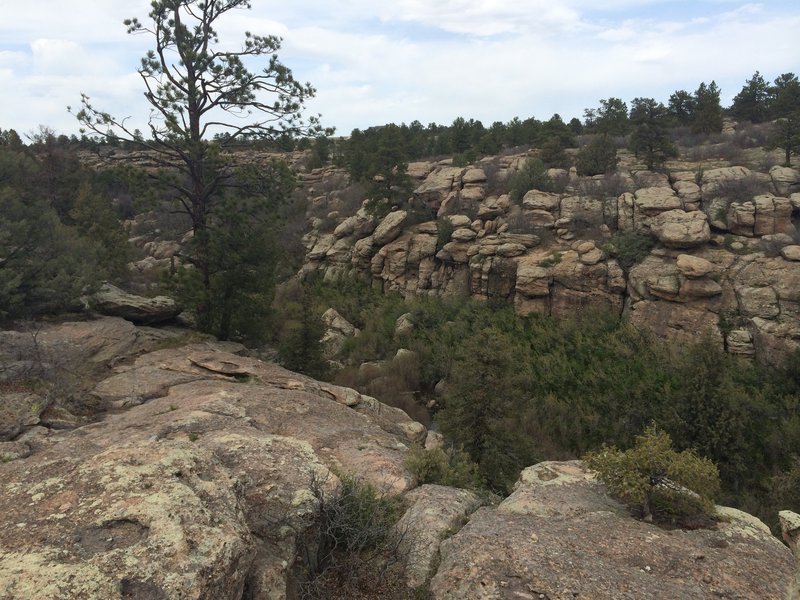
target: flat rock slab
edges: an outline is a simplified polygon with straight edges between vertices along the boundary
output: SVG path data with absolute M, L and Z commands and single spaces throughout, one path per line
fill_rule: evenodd
M 634 519 L 606 495 L 604 487 L 592 480 L 579 463 L 544 463 L 524 471 L 515 493 L 496 509 L 480 508 L 461 531 L 441 544 L 441 564 L 430 586 L 433 599 L 520 598 L 558 600 L 590 599 L 595 600 L 704 600 L 710 598 L 757 598 L 765 600 L 786 600 L 793 579 L 794 562 L 790 552 L 756 519 L 738 511 L 725 510 L 729 522 L 721 523 L 713 530 L 667 530 Z

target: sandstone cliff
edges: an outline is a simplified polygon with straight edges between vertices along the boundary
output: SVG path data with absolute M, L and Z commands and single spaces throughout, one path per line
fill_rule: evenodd
M 408 508 L 399 525 L 406 533 L 406 580 L 411 587 L 430 582 L 431 598 L 655 599 L 746 598 L 785 600 L 793 583 L 795 565 L 790 553 L 756 518 L 724 508 L 725 520 L 711 530 L 666 530 L 635 520 L 577 463 L 543 463 L 522 472 L 515 493 L 495 506 L 486 506 L 471 492 L 432 485 L 418 487 L 403 458 L 411 444 L 424 444 L 429 433 L 403 413 L 349 389 L 322 383 L 241 354 L 242 346 L 209 340 L 185 344 L 174 333 L 135 327 L 117 318 L 46 326 L 35 332 L 36 351 L 53 364 L 71 357 L 93 381 L 85 398 L 95 410 L 84 425 L 79 418 L 55 428 L 35 400 L 21 406 L 18 389 L 0 392 L 3 406 L 20 410 L 0 410 L 0 478 L 0 599 L 243 599 L 294 598 L 303 564 L 298 550 L 305 533 L 315 528 L 313 482 L 335 488 L 338 473 L 353 473 L 388 493 L 405 494 Z M 0 370 L 4 376 L 47 363 L 22 357 L 23 343 L 32 333 L 2 331 L 3 351 Z
M 636 169 L 630 156 L 615 176 L 580 178 L 573 172 L 550 170 L 551 177 L 561 185 L 559 194 L 531 189 L 516 206 L 504 192 L 504 181 L 522 165 L 526 155 L 484 159 L 472 167 L 453 167 L 449 161 L 408 165 L 417 185 L 408 210 L 395 210 L 379 221 L 361 209 L 355 214 L 340 213 L 338 190 L 319 195 L 326 181 L 345 176 L 334 169 L 317 171 L 306 177 L 306 190 L 318 211 L 327 206 L 331 211 L 325 219 L 316 218 L 304 239 L 307 252 L 303 273 L 322 271 L 328 279 L 348 274 L 369 278 L 382 289 L 408 295 L 461 296 L 510 299 L 520 314 L 539 312 L 563 318 L 590 306 L 607 308 L 667 338 L 694 338 L 709 332 L 732 352 L 774 363 L 800 343 L 800 173 L 790 168 L 774 167 L 767 173 L 758 173 L 741 166 L 705 168 L 689 163 L 672 162 L 669 176 Z M 638 232 L 656 242 L 652 252 L 628 271 L 607 252 L 609 239 L 617 232 Z M 420 214 L 437 215 L 437 219 L 418 222 Z

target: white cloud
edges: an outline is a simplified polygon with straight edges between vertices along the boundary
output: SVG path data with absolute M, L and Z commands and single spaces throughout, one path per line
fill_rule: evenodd
M 700 81 L 716 80 L 723 90 L 723 101 L 729 101 L 757 68 L 768 77 L 797 69 L 800 39 L 788 33 L 800 29 L 800 8 L 780 1 L 770 6 L 711 0 L 691 3 L 692 13 L 682 12 L 687 4 L 655 0 L 565 1 L 451 0 L 297 0 L 289 4 L 253 0 L 253 11 L 233 11 L 218 27 L 221 38 L 236 48 L 244 30 L 285 37 L 280 56 L 300 80 L 309 81 L 319 90 L 309 109 L 323 114 L 324 124 L 337 126 L 340 133 L 390 121 L 450 122 L 457 116 L 480 118 L 486 124 L 515 116 L 547 118 L 556 111 L 568 118 L 612 95 L 628 101 L 635 96 L 651 96 L 664 101 L 674 89 L 695 89 Z M 147 16 L 149 0 L 72 0 L 69 4 L 53 0 L 22 3 L 0 0 L 0 86 L 9 91 L 0 107 L 0 127 L 16 126 L 24 131 L 43 123 L 71 132 L 77 128 L 63 106 L 78 104 L 81 91 L 91 94 L 96 105 L 120 115 L 138 115 L 142 125 L 147 112 L 135 68 L 150 43 L 148 36 L 127 36 L 120 21 L 127 16 Z

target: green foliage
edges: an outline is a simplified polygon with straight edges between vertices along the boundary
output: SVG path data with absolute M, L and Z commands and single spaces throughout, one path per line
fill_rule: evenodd
M 540 158 L 546 168 L 559 168 L 568 169 L 571 165 L 570 159 L 566 153 L 563 144 L 556 136 L 547 140 L 543 145 L 541 149 Z
M 714 81 L 707 85 L 703 81 L 694 94 L 694 103 L 691 121 L 691 129 L 693 133 L 711 134 L 721 132 L 723 123 L 722 116 L 722 108 L 720 102 L 720 90 Z
M 451 220 L 447 217 L 437 219 L 437 237 L 436 250 L 437 252 L 443 248 L 445 244 L 451 241 L 452 234 L 455 229 Z
M 544 191 L 548 191 L 552 189 L 552 181 L 543 162 L 539 159 L 530 157 L 526 161 L 522 168 L 512 175 L 508 183 L 509 197 L 511 201 L 517 204 L 521 204 L 524 195 L 529 191 L 534 189 Z
M 668 104 L 668 113 L 672 121 L 679 126 L 687 126 L 691 124 L 695 110 L 696 102 L 694 97 L 690 92 L 683 90 L 677 90 L 669 97 Z
M 484 488 L 478 464 L 472 461 L 465 451 L 451 447 L 428 450 L 415 445 L 408 453 L 406 459 L 406 465 L 415 477 L 420 485 L 427 484 L 436 484 L 466 489 L 479 490 Z
M 310 489 L 316 504 L 313 519 L 317 529 L 317 537 L 307 542 L 304 537 L 298 539 L 299 551 L 307 570 L 300 597 L 311 599 L 363 597 L 367 592 L 389 598 L 406 597 L 407 593 L 399 572 L 402 555 L 401 546 L 403 535 L 395 526 L 405 507 L 401 497 L 387 494 L 362 480 L 346 474 L 339 476 L 340 485 L 333 491 L 328 490 L 327 482 L 312 479 Z
M 732 116 L 740 120 L 745 120 L 755 123 L 760 123 L 766 120 L 768 117 L 770 94 L 769 86 L 760 73 L 756 71 L 752 78 L 747 81 L 740 92 L 734 97 L 730 111 Z
M 586 127 L 589 131 L 599 133 L 605 136 L 625 136 L 629 130 L 629 122 L 628 111 L 626 103 L 620 99 L 612 97 L 604 100 L 600 100 L 600 107 L 596 109 L 586 109 L 584 112 Z
M 631 230 L 632 231 L 619 231 L 615 233 L 607 243 L 603 246 L 603 250 L 611 257 L 616 258 L 622 268 L 627 272 L 632 267 L 646 258 L 657 243 L 653 237 L 645 233 Z
M 323 356 L 321 339 L 324 334 L 324 326 L 319 316 L 312 305 L 312 296 L 301 289 L 298 293 L 300 297 L 289 300 L 285 295 L 281 319 L 282 326 L 278 344 L 278 353 L 281 363 L 288 369 L 306 374 L 317 379 L 326 379 L 329 369 Z
M 678 156 L 677 148 L 670 142 L 668 127 L 668 114 L 665 106 L 651 98 L 637 98 L 632 101 L 631 116 L 631 122 L 633 130 L 630 140 L 630 147 L 638 158 L 642 158 L 649 170 L 663 166 L 667 159 Z
M 623 451 L 613 448 L 604 448 L 585 457 L 587 466 L 597 472 L 597 477 L 615 494 L 641 511 L 645 520 L 670 516 L 684 516 L 700 513 L 713 516 L 714 510 L 713 500 L 720 487 L 718 468 L 710 460 L 700 457 L 692 450 L 677 452 L 672 448 L 672 440 L 668 434 L 651 425 L 637 438 L 633 448 Z
M 610 173 L 614 172 L 618 163 L 616 146 L 613 140 L 606 135 L 598 135 L 588 144 L 578 151 L 576 159 L 576 169 L 578 174 L 582 176 L 591 176 Z
M 483 328 L 458 348 L 445 398 L 445 408 L 438 417 L 442 431 L 449 440 L 469 454 L 472 460 L 479 464 L 481 475 L 492 490 L 509 491 L 522 468 L 536 461 L 536 455 L 531 445 L 508 424 L 515 407 L 519 402 L 519 387 L 514 384 L 514 345 L 509 345 L 507 337 L 495 328 Z
M 243 169 L 238 174 L 240 193 L 229 192 L 217 200 L 214 212 L 210 214 L 205 227 L 192 238 L 193 262 L 201 264 L 201 268 L 180 270 L 174 277 L 174 284 L 184 305 L 195 309 L 201 330 L 213 333 L 223 339 L 239 339 L 255 343 L 265 340 L 270 326 L 270 314 L 274 283 L 275 258 L 281 252 L 276 243 L 275 207 L 285 202 L 294 185 L 294 176 L 283 161 L 275 160 L 261 169 Z
M 317 135 L 323 132 L 315 116 L 303 121 L 302 112 L 305 102 L 316 94 L 312 86 L 295 80 L 290 70 L 276 56 L 282 42 L 278 36 L 258 36 L 246 31 L 241 44 L 221 43 L 216 27 L 231 11 L 250 8 L 249 0 L 152 0 L 147 24 L 135 18 L 124 20 L 128 33 L 150 36 L 154 46 L 142 59 L 138 72 L 147 91 L 144 96 L 151 107 L 147 140 L 123 120 L 93 106 L 86 94 L 81 96 L 81 107 L 76 116 L 84 128 L 116 144 L 121 142 L 134 150 L 121 158 L 136 163 L 144 150 L 160 168 L 148 171 L 148 176 L 163 189 L 169 190 L 178 207 L 190 217 L 195 242 L 191 261 L 198 274 L 182 278 L 194 282 L 181 286 L 192 299 L 200 327 L 224 336 L 241 335 L 246 304 L 252 303 L 259 322 L 268 303 L 262 301 L 266 286 L 270 285 L 272 266 L 257 267 L 270 261 L 268 223 L 254 199 L 264 195 L 262 190 L 242 189 L 242 178 L 232 153 L 222 151 L 248 137 L 275 138 L 282 134 Z M 258 72 L 249 71 L 249 63 L 262 56 L 267 62 Z M 257 212 L 245 219 L 235 211 L 253 209 Z M 276 186 L 283 184 L 279 171 L 273 167 L 268 173 L 277 175 Z M 213 142 L 207 139 L 216 130 Z M 237 268 L 237 260 L 247 265 Z
M 52 194 L 54 166 L 48 162 L 52 159 L 39 148 L 24 148 L 15 136 L 7 135 L 5 143 L 0 143 L 0 319 L 35 315 L 79 308 L 81 304 L 79 298 L 97 286 L 101 280 L 123 272 L 128 252 L 126 237 L 114 215 L 109 202 L 105 202 L 92 191 L 89 172 L 76 167 L 68 179 L 56 178 L 64 187 Z M 73 164 L 72 159 L 64 156 L 66 149 L 55 146 L 56 140 L 48 138 L 49 154 L 61 157 L 64 163 Z

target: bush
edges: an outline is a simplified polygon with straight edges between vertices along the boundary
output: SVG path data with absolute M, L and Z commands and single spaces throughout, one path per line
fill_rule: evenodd
M 444 245 L 451 241 L 451 237 L 454 230 L 455 229 L 450 219 L 446 217 L 442 218 L 439 218 L 437 222 L 437 235 L 436 252 L 442 249 Z
M 520 204 L 525 194 L 529 191 L 535 189 L 545 191 L 550 191 L 552 187 L 552 181 L 548 175 L 545 166 L 540 159 L 532 158 L 527 158 L 525 165 L 509 179 L 508 187 L 510 200 L 516 204 Z
M 327 492 L 324 480 L 312 479 L 310 489 L 316 501 L 316 510 L 313 516 L 317 534 L 314 539 L 301 544 L 300 550 L 307 567 L 306 579 L 301 590 L 301 597 L 305 599 L 348 598 L 408 598 L 410 594 L 405 587 L 401 571 L 403 556 L 401 550 L 404 534 L 394 526 L 402 515 L 404 504 L 400 497 L 381 493 L 368 483 L 347 474 L 340 477 L 340 485 L 335 492 Z
M 576 159 L 576 169 L 578 174 L 591 176 L 608 173 L 615 171 L 618 162 L 617 155 L 617 149 L 614 140 L 606 136 L 598 136 L 587 145 L 579 150 Z
M 451 447 L 447 449 L 437 448 L 429 450 L 415 445 L 407 454 L 406 465 L 415 476 L 420 484 L 436 484 L 466 489 L 479 490 L 484 487 L 479 471 L 479 466 L 471 460 L 468 454 L 462 450 Z
M 652 521 L 655 516 L 660 519 L 701 514 L 707 516 L 714 516 L 713 498 L 720 488 L 718 468 L 708 459 L 700 457 L 692 450 L 677 452 L 672 448 L 672 440 L 666 432 L 660 432 L 653 423 L 637 438 L 634 447 L 625 451 L 605 447 L 601 451 L 587 455 L 585 459 L 587 466 L 596 472 L 598 479 L 606 485 L 611 492 L 640 511 L 645 521 Z
M 613 235 L 611 239 L 603 246 L 603 250 L 610 256 L 616 259 L 622 268 L 627 272 L 632 267 L 646 258 L 650 253 L 656 244 L 655 240 L 648 234 L 636 231 L 619 231 Z

